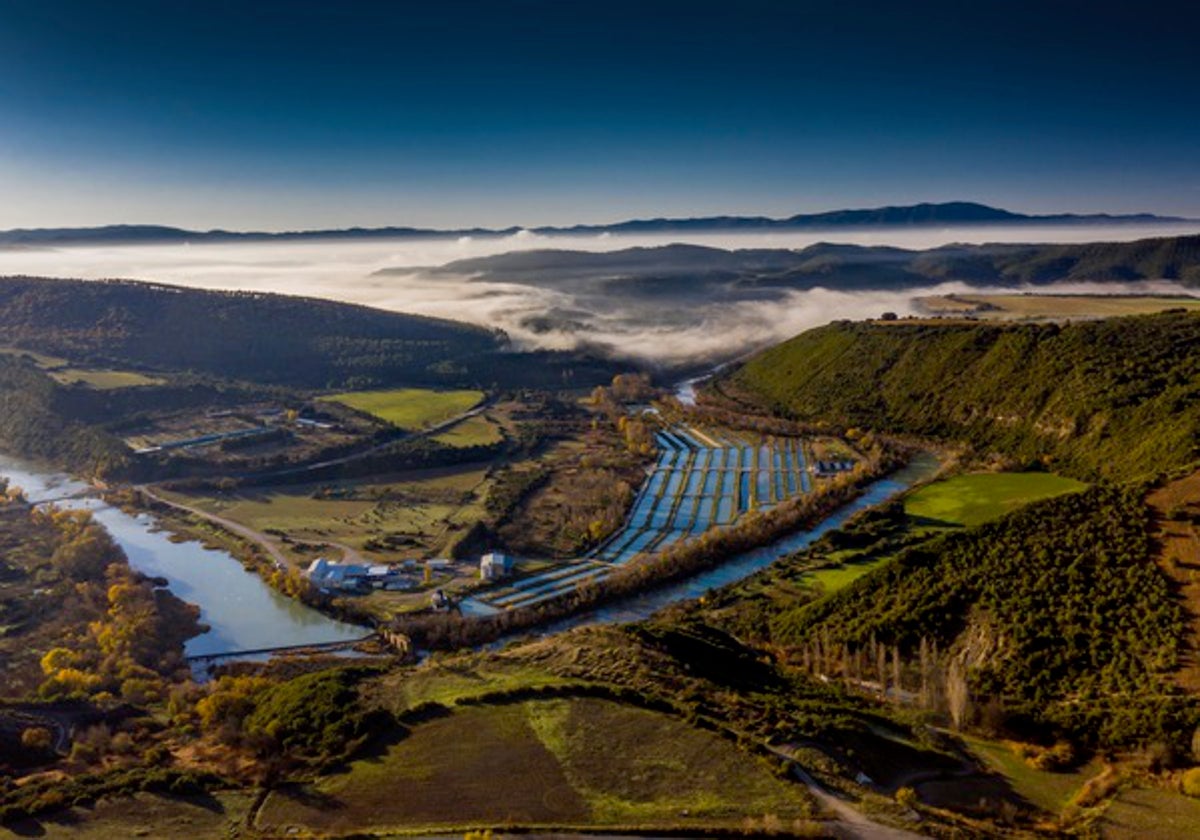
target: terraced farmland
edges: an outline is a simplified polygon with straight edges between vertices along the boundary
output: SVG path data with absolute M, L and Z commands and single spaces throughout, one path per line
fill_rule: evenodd
M 562 564 L 556 568 L 483 593 L 463 606 L 480 613 L 529 606 L 558 597 L 584 584 L 596 582 L 640 554 L 661 550 L 681 539 L 699 534 L 712 527 L 728 525 L 749 510 L 768 507 L 812 489 L 802 440 L 793 438 L 776 438 L 762 444 L 732 431 L 678 427 L 656 434 L 661 453 L 652 472 L 641 488 L 624 527 L 586 557 Z

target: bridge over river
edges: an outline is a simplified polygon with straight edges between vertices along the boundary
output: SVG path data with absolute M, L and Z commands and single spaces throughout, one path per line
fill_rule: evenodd
M 193 665 L 210 665 L 222 661 L 293 652 L 306 652 L 319 653 L 349 650 L 362 643 L 373 640 L 379 636 L 375 632 L 356 639 L 322 643 L 298 644 L 199 654 L 187 656 L 186 661 Z

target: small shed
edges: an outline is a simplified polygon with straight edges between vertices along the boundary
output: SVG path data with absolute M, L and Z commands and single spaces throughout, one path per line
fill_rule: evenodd
M 513 567 L 513 560 L 510 556 L 497 552 L 492 552 L 480 556 L 480 577 L 485 580 L 500 580 L 511 574 Z

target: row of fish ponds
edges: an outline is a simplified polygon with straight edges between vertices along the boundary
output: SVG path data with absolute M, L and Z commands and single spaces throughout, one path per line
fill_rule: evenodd
M 676 428 L 656 434 L 661 450 L 655 467 L 636 500 L 625 528 L 592 554 L 594 558 L 616 564 L 626 563 L 639 553 L 663 548 L 684 537 L 699 534 L 713 526 L 727 526 L 750 509 L 767 508 L 812 489 L 802 440 L 794 438 L 778 438 L 764 444 L 754 444 L 735 432 Z
M 780 437 L 760 442 L 733 431 L 688 426 L 660 431 L 656 436 L 660 451 L 653 469 L 640 490 L 624 527 L 590 554 L 547 571 L 483 593 L 465 602 L 466 610 L 480 614 L 533 605 L 562 596 L 576 587 L 601 580 L 640 554 L 659 551 L 684 538 L 699 535 L 710 528 L 729 525 L 751 509 L 766 509 L 813 489 L 803 439 Z

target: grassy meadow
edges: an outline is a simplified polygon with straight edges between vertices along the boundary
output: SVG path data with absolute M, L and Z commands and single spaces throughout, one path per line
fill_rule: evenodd
M 35 836 L 51 840 L 70 837 L 74 840 L 113 840 L 136 837 L 221 837 L 234 836 L 250 810 L 254 797 L 251 792 L 222 792 L 209 796 L 174 796 L 162 794 L 138 793 L 130 797 L 105 798 L 88 807 L 73 807 L 50 818 L 41 818 L 13 826 L 14 834 L 5 836 Z
M 175 495 L 176 499 L 264 532 L 282 532 L 301 542 L 333 541 L 351 546 L 368 556 L 384 560 L 394 559 L 398 550 L 407 550 L 414 556 L 437 553 L 456 532 L 466 528 L 480 517 L 491 485 L 486 467 L 470 466 L 416 472 L 327 485 L 302 485 L 248 489 L 218 496 Z M 389 540 L 389 547 L 374 548 L 379 540 Z
M 68 367 L 55 370 L 50 375 L 61 384 L 70 386 L 79 384 L 98 390 L 108 390 L 140 386 L 163 385 L 167 380 L 131 371 L 104 369 L 89 369 Z
M 133 371 L 101 368 L 71 366 L 70 360 L 63 358 L 12 347 L 0 347 L 0 355 L 28 359 L 62 386 L 80 385 L 97 390 L 108 390 L 132 387 L 164 384 L 167 380 Z
M 903 527 L 911 538 L 942 529 L 972 527 L 992 521 L 1029 503 L 1085 489 L 1086 484 L 1050 473 L 1026 472 L 1000 472 L 996 473 L 969 473 L 933 482 L 908 495 L 903 502 L 904 518 Z M 864 552 L 854 549 L 841 549 L 828 552 L 825 566 L 801 576 L 802 583 L 818 587 L 824 595 L 833 594 L 892 559 L 893 553 Z
M 271 793 L 258 816 L 260 830 L 283 833 L 293 828 L 320 833 L 495 825 L 666 827 L 740 826 L 745 818 L 770 815 L 786 824 L 813 816 L 814 805 L 802 787 L 776 777 L 769 767 L 719 737 L 662 714 L 598 699 L 573 698 L 468 707 L 414 727 L 401 740 L 379 746 L 375 754 L 353 762 L 345 772 L 323 778 L 310 787 Z
M 477 415 L 468 418 L 454 425 L 448 429 L 433 437 L 434 442 L 457 448 L 465 448 L 477 446 L 485 446 L 501 442 L 504 437 L 501 428 L 487 416 Z
M 985 295 L 969 294 L 956 294 L 951 296 L 920 298 L 919 302 L 922 307 L 932 313 L 953 315 L 958 313 L 971 312 L 980 318 L 990 320 L 1023 319 L 1095 318 L 1148 314 L 1179 308 L 1200 309 L 1200 300 L 1191 297 L 1116 295 L 1006 294 Z
M 907 497 L 904 504 L 905 513 L 918 523 L 947 527 L 973 527 L 993 520 L 1028 503 L 1084 489 L 1087 484 L 1045 472 L 998 472 L 964 474 L 930 484 Z
M 413 431 L 424 429 L 442 422 L 466 411 L 478 404 L 485 397 L 482 392 L 474 390 L 462 390 L 442 391 L 426 389 L 406 388 L 400 389 L 349 392 L 328 396 L 321 399 L 338 403 L 368 414 L 402 429 Z
M 1043 811 L 1052 814 L 1060 813 L 1085 784 L 1102 772 L 1102 764 L 1096 759 L 1074 770 L 1052 771 L 1035 769 L 1007 744 L 963 735 L 964 740 L 971 751 L 987 769 L 1001 776 L 1017 795 Z
M 1105 840 L 1192 840 L 1200 835 L 1200 801 L 1160 788 L 1148 788 L 1135 786 L 1122 791 L 1106 809 L 1099 823 L 1100 835 Z

